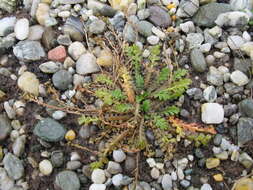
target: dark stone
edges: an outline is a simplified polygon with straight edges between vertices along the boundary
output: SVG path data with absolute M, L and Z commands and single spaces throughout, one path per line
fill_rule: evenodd
M 240 118 L 238 123 L 237 126 L 237 132 L 238 144 L 241 145 L 242 145 L 252 140 L 253 140 L 253 119 L 249 118 Z
M 152 6 L 150 7 L 149 8 L 150 12 L 149 21 L 153 23 L 154 25 L 166 28 L 171 24 L 171 19 L 167 11 L 166 11 L 162 8 L 158 6 Z

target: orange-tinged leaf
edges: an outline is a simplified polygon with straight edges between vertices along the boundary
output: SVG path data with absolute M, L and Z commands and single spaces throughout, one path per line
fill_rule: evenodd
M 168 118 L 169 122 L 173 125 L 171 126 L 179 126 L 183 128 L 185 130 L 192 132 L 201 132 L 206 133 L 215 134 L 217 133 L 213 126 L 205 127 L 202 126 L 202 125 L 195 123 L 186 123 L 179 119 L 174 117 L 170 117 Z

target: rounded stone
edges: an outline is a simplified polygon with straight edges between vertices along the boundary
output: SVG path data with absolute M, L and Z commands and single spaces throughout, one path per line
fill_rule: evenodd
M 15 35 L 18 40 L 24 40 L 28 37 L 29 33 L 29 23 L 28 19 L 24 18 L 20 19 L 16 22 L 14 29 Z
M 6 116 L 2 114 L 0 116 L 0 141 L 6 139 L 7 137 L 10 133 L 12 128 L 11 123 L 7 116 Z
M 217 158 L 208 158 L 206 161 L 206 167 L 209 169 L 215 168 L 220 165 L 220 160 Z
M 41 40 L 42 38 L 42 36 L 44 32 L 44 28 L 40 25 L 33 25 L 35 26 L 31 26 L 29 29 L 28 41 L 29 40 Z
M 86 54 L 81 55 L 79 59 L 77 60 L 76 65 L 76 72 L 81 75 L 89 74 L 94 73 L 100 71 L 100 69 L 96 62 L 96 58 L 93 54 L 89 53 L 84 53 Z
M 22 161 L 18 158 L 12 154 L 11 153 L 7 153 L 9 154 L 6 154 L 3 160 L 4 167 L 8 174 L 8 176 L 15 180 L 17 180 L 21 178 L 24 174 L 24 167 Z
M 30 72 L 24 72 L 19 78 L 17 83 L 19 88 L 25 92 L 31 93 L 32 94 L 36 96 L 38 96 L 39 92 L 39 81 L 36 76 L 36 75 Z
M 40 162 L 39 165 L 39 169 L 42 174 L 46 175 L 50 175 L 52 173 L 53 169 L 52 163 L 48 160 L 44 160 Z
M 52 78 L 53 83 L 55 87 L 61 90 L 65 90 L 68 89 L 72 82 L 72 76 L 68 71 L 64 70 L 61 70 L 55 73 L 54 74 Z
M 64 138 L 66 131 L 66 130 L 61 124 L 54 120 L 50 118 L 47 118 L 43 119 L 37 123 L 33 131 L 34 134 L 43 140 L 47 141 L 48 142 L 56 142 L 61 140 Z
M 68 52 L 71 57 L 75 60 L 78 60 L 80 56 L 86 52 L 86 50 L 84 46 L 81 42 L 77 41 L 75 42 L 74 42 L 71 44 L 70 45 L 68 48 Z
M 63 171 L 56 175 L 55 183 L 56 189 L 67 190 L 79 190 L 80 188 L 80 181 L 76 173 L 71 171 Z
M 113 153 L 113 157 L 115 161 L 121 163 L 119 162 L 123 162 L 126 158 L 126 154 L 122 151 L 124 150 L 120 149 L 118 150 L 114 150 Z
M 191 63 L 195 71 L 200 72 L 204 72 L 207 68 L 207 66 L 206 61 L 202 52 L 197 48 L 196 48 L 192 50 L 190 55 Z
M 106 185 L 104 184 L 92 184 L 89 188 L 89 190 L 106 190 Z
M 103 184 L 106 180 L 105 171 L 101 169 L 97 169 L 93 170 L 93 171 L 91 175 L 91 179 L 94 183 L 99 184 Z

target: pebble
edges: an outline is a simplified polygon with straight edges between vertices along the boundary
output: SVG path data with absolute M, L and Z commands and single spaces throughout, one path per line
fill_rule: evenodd
M 214 86 L 208 86 L 203 92 L 203 96 L 206 101 L 209 102 L 213 102 L 215 101 L 217 97 L 217 94 L 216 90 Z
M 237 50 L 240 49 L 241 46 L 245 43 L 244 39 L 240 36 L 236 35 L 231 35 L 233 36 L 229 36 L 227 40 L 227 43 L 229 47 L 233 50 Z
M 61 68 L 61 64 L 58 62 L 49 61 L 44 63 L 43 63 L 39 65 L 39 69 L 43 72 L 45 73 L 49 73 L 51 74 L 56 72 L 60 70 Z
M 29 30 L 29 34 L 27 39 L 30 40 L 35 40 L 33 41 L 40 40 L 42 39 L 42 36 L 44 32 L 44 28 L 40 25 L 34 25 L 30 27 Z
M 123 180 L 123 175 L 121 174 L 116 174 L 118 175 L 114 175 L 112 178 L 112 181 L 113 185 L 117 187 L 121 185 L 121 181 Z
M 223 180 L 223 175 L 221 174 L 217 174 L 213 175 L 214 180 L 218 182 L 222 182 Z
M 198 11 L 199 7 L 199 1 L 197 0 L 186 0 L 188 1 L 184 0 L 186 1 L 181 1 L 179 5 L 179 9 L 177 11 L 176 15 L 180 17 L 190 17 L 192 16 Z
M 21 178 L 24 174 L 24 167 L 22 161 L 14 155 L 10 153 L 6 154 L 3 160 L 4 167 L 7 172 L 9 177 L 15 180 L 17 180 Z
M 5 115 L 1 114 L 0 115 L 0 141 L 5 140 L 8 136 L 10 134 L 11 130 L 12 129 L 10 120 Z
M 239 104 L 239 109 L 240 113 L 244 114 L 242 115 L 244 116 L 253 117 L 253 100 L 249 98 L 247 99 L 242 100 Z
M 137 15 L 140 20 L 144 20 L 148 18 L 150 15 L 150 10 L 148 9 L 142 9 L 138 11 L 137 14 Z
M 150 45 L 154 45 L 158 44 L 159 40 L 159 37 L 152 35 L 148 37 L 147 40 Z
M 190 56 L 191 62 L 192 65 L 195 71 L 200 72 L 205 72 L 207 68 L 207 65 L 203 54 L 198 48 L 194 48 L 191 52 Z
M 160 175 L 160 172 L 157 168 L 153 167 L 150 174 L 153 179 L 158 179 Z
M 126 158 L 126 154 L 121 150 L 123 149 L 117 149 L 119 150 L 114 150 L 113 153 L 113 158 L 116 162 L 120 163 L 124 161 Z
M 156 27 L 152 27 L 152 32 L 159 38 L 163 40 L 164 38 L 165 40 L 166 34 Z
M 66 130 L 61 124 L 54 120 L 50 118 L 46 118 L 44 119 L 43 119 L 36 124 L 34 129 L 33 132 L 34 134 L 43 140 L 44 140 L 48 142 L 57 142 L 63 139 L 65 135 L 66 131 Z
M 220 104 L 216 103 L 204 103 L 206 104 L 202 104 L 201 109 L 202 114 L 201 117 L 203 122 L 207 124 L 218 124 L 223 122 L 224 116 L 224 110 L 222 106 Z
M 209 68 L 209 72 L 207 74 L 207 81 L 216 86 L 222 86 L 223 84 L 223 76 L 222 72 L 221 72 L 216 68 L 212 66 Z
M 188 43 L 190 49 L 197 48 L 199 48 L 201 44 L 202 44 L 204 40 L 204 36 L 200 33 L 191 33 L 187 34 L 186 40 Z
M 201 190 L 213 190 L 210 184 L 203 184 L 200 189 Z
M 182 180 L 181 182 L 180 180 L 180 185 L 184 188 L 186 188 L 190 186 L 190 182 L 187 180 Z
M 117 174 L 122 172 L 122 169 L 119 163 L 111 161 L 110 162 L 109 160 L 108 165 L 106 170 L 111 174 Z
M 55 87 L 61 90 L 65 90 L 68 89 L 72 82 L 72 76 L 68 71 L 64 70 L 60 70 L 55 73 L 54 74 L 52 78 L 52 81 Z
M 36 11 L 36 18 L 39 24 L 43 26 L 46 26 L 46 22 L 50 17 L 49 12 L 50 8 L 48 4 L 44 3 L 39 3 Z
M 64 46 L 60 45 L 53 49 L 48 52 L 48 58 L 49 60 L 63 62 L 65 60 L 66 56 L 67 56 L 66 51 Z
M 71 130 L 67 131 L 67 133 L 65 134 L 65 138 L 67 141 L 71 141 L 75 139 L 76 137 L 76 135 L 74 131 L 72 130 Z
M 63 165 L 64 160 L 64 156 L 63 152 L 59 150 L 60 151 L 53 151 L 51 154 L 51 162 L 54 167 L 61 167 L 59 166 Z
M 104 49 L 100 52 L 99 58 L 98 56 L 97 60 L 97 64 L 101 66 L 108 67 L 113 65 L 114 59 L 112 54 L 110 50 Z
M 232 72 L 230 76 L 231 81 L 237 85 L 240 86 L 242 86 L 246 85 L 249 81 L 248 77 L 242 72 L 238 70 L 237 70 L 233 72 Z
M 249 190 L 253 189 L 253 183 L 252 178 L 242 178 L 236 182 L 235 186 L 235 190 Z
M 171 19 L 169 15 L 165 10 L 158 6 L 150 6 L 149 9 L 150 14 L 149 18 L 148 18 L 150 22 L 154 24 L 156 26 L 158 26 L 166 28 L 171 25 Z
M 6 36 L 14 31 L 14 27 L 16 22 L 16 17 L 12 16 L 10 17 L 5 17 L 0 19 L 0 36 Z
M 84 54 L 86 51 L 86 49 L 82 43 L 78 41 L 71 43 L 69 47 L 68 48 L 68 53 L 74 60 L 78 60 L 82 54 Z
M 240 11 L 230 11 L 232 12 L 228 12 L 220 14 L 219 14 L 215 22 L 218 26 L 223 27 L 223 26 L 226 27 L 230 26 L 231 27 L 242 26 L 246 25 L 249 21 L 249 15 L 247 13 Z
M 26 40 L 25 41 L 21 41 L 16 44 L 16 46 L 14 46 L 13 51 L 14 55 L 21 61 L 27 62 L 36 61 L 40 60 L 42 58 L 46 55 L 44 50 L 40 43 L 41 42 L 36 41 Z
M 220 165 L 220 160 L 217 158 L 208 158 L 206 161 L 206 168 L 211 169 L 215 168 Z
M 61 172 L 56 175 L 55 182 L 56 187 L 60 188 L 62 190 L 79 190 L 81 185 L 80 186 L 80 181 L 76 173 L 71 171 L 63 171 Z
M 84 53 L 86 54 L 81 55 L 79 59 L 77 60 L 76 65 L 76 72 L 81 75 L 91 74 L 92 73 L 99 72 L 100 70 L 100 69 L 96 62 L 96 58 L 93 54 L 89 53 Z
M 39 168 L 40 172 L 44 175 L 50 175 L 52 173 L 53 169 L 53 167 L 50 161 L 48 160 L 44 160 L 39 163 Z
M 18 136 L 20 137 L 16 138 L 12 146 L 12 148 L 14 155 L 17 155 L 15 156 L 19 157 L 24 153 L 26 140 L 26 136 L 25 135 L 21 135 L 23 136 Z
M 29 23 L 28 19 L 24 18 L 18 20 L 17 21 L 14 28 L 15 35 L 18 40 L 26 40 L 24 39 L 28 38 L 29 32 Z
M 104 184 L 92 184 L 89 188 L 89 190 L 106 190 L 106 185 Z
M 188 21 L 186 22 L 179 25 L 179 26 L 182 31 L 186 33 L 194 33 L 195 31 L 195 27 L 193 22 L 192 21 Z
M 71 170 L 76 170 L 82 166 L 82 163 L 81 162 L 76 160 L 77 161 L 68 161 L 67 164 L 66 169 Z
M 70 46 L 72 43 L 72 42 L 69 35 L 59 35 L 57 38 L 57 40 L 58 44 L 66 46 Z
M 171 175 L 167 174 L 166 174 L 164 175 L 163 175 L 161 184 L 162 184 L 163 189 L 172 189 L 172 179 Z
M 57 42 L 56 39 L 56 34 L 54 30 L 53 31 L 52 27 L 46 27 L 42 36 L 42 40 L 41 40 L 43 45 L 45 49 L 50 50 L 54 48 L 57 44 L 55 43 Z
M 153 24 L 149 23 L 151 22 L 143 21 L 139 21 L 141 22 L 138 22 L 136 27 L 137 27 L 138 32 L 145 37 L 148 37 L 152 35 L 152 32 Z
M 93 34 L 99 34 L 103 33 L 106 28 L 106 24 L 101 20 L 96 19 L 96 20 L 93 21 L 89 26 L 89 31 Z
M 25 92 L 30 93 L 36 96 L 38 96 L 39 92 L 39 81 L 36 76 L 36 75 L 30 72 L 24 72 L 19 78 L 17 82 L 18 87 Z
M 241 50 L 249 56 L 250 56 L 251 60 L 253 60 L 253 52 L 252 54 L 253 50 L 253 42 L 247 42 L 243 44 L 240 48 Z
M 91 179 L 93 183 L 99 184 L 103 184 L 106 180 L 105 171 L 101 169 L 94 169 L 91 175 Z

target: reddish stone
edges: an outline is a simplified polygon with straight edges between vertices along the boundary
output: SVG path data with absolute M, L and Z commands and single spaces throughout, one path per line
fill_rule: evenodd
M 66 56 L 67 56 L 66 51 L 64 46 L 59 46 L 53 49 L 48 52 L 48 59 L 54 61 L 58 61 L 63 62 L 65 60 Z

